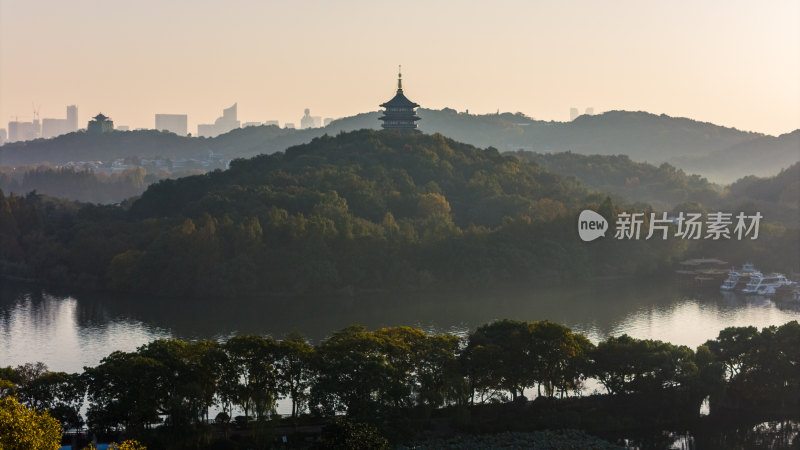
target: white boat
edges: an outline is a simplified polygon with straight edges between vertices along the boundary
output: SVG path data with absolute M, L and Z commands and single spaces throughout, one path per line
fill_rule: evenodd
M 755 274 L 761 275 L 759 271 L 757 271 L 752 263 L 744 263 L 740 271 L 736 271 L 733 267 L 730 271 L 727 278 L 720 287 L 721 290 L 728 291 L 732 291 L 737 289 L 737 286 L 740 287 L 748 281 Z
M 728 291 L 733 291 L 738 283 L 741 276 L 739 272 L 737 272 L 732 269 L 729 273 L 726 279 L 720 287 L 721 290 Z
M 775 289 L 781 286 L 786 285 L 791 283 L 784 275 L 776 273 L 771 275 L 753 274 L 751 277 L 750 281 L 744 288 L 743 292 L 747 294 L 772 295 L 775 293 Z

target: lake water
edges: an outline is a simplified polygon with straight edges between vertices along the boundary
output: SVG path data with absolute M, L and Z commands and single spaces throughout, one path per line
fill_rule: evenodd
M 103 357 L 116 350 L 132 351 L 141 345 L 158 338 L 223 339 L 238 334 L 261 334 L 280 338 L 292 331 L 302 332 L 316 343 L 335 331 L 357 322 L 371 329 L 400 325 L 414 326 L 429 332 L 464 333 L 494 319 L 509 318 L 531 321 L 549 319 L 568 326 L 595 341 L 625 333 L 638 338 L 656 339 L 695 347 L 716 336 L 724 327 L 753 325 L 760 328 L 800 319 L 800 306 L 778 305 L 769 299 L 709 290 L 688 289 L 669 282 L 627 283 L 622 282 L 558 287 L 393 295 L 385 293 L 298 298 L 270 297 L 246 301 L 233 299 L 216 301 L 92 295 L 69 295 L 5 282 L 0 289 L 0 367 L 42 361 L 53 371 L 81 372 L 84 366 L 95 366 Z

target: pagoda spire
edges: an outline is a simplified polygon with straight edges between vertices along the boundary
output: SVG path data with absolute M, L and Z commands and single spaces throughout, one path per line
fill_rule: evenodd
M 397 93 L 402 94 L 402 80 L 401 65 L 398 65 L 398 89 Z

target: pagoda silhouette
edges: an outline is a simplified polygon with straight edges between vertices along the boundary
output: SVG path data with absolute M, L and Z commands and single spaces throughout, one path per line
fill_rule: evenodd
M 419 133 L 416 122 L 421 119 L 416 115 L 415 108 L 420 106 L 407 98 L 403 93 L 402 84 L 402 75 L 399 68 L 398 79 L 398 88 L 394 97 L 390 100 L 380 105 L 381 107 L 385 108 L 384 115 L 378 119 L 382 121 L 382 127 L 387 130 L 398 130 L 398 131 Z

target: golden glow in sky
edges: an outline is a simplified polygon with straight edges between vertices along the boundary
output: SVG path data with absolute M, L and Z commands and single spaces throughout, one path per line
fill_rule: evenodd
M 553 2 L 509 1 L 296 2 L 242 1 L 56 1 L 0 0 L 0 129 L 16 117 L 30 122 L 35 104 L 43 117 L 64 118 L 66 104 L 78 104 L 81 126 L 100 111 L 122 126 L 153 128 L 155 113 L 183 113 L 189 115 L 189 131 L 195 133 L 197 123 L 210 123 L 236 101 L 241 122 L 275 120 L 298 123 L 305 107 L 314 115 L 336 118 L 374 110 L 395 93 L 397 65 L 402 63 L 406 95 L 427 109 L 449 107 L 472 112 L 519 111 L 541 120 L 569 121 L 569 108 L 644 110 L 775 135 L 800 128 L 800 2 L 594 1 Z

